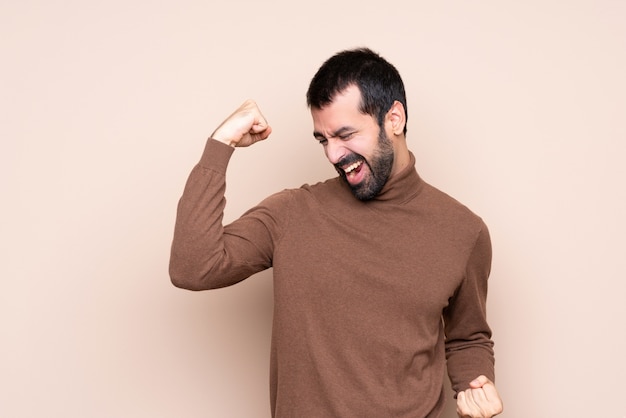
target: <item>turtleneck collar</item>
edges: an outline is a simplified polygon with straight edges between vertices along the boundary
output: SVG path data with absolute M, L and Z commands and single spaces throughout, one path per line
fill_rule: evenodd
M 416 170 L 415 166 L 416 160 L 414 154 L 409 151 L 410 157 L 409 164 L 402 170 L 389 178 L 381 191 L 371 202 L 378 201 L 391 202 L 401 204 L 410 200 L 418 194 L 422 187 L 423 183 Z

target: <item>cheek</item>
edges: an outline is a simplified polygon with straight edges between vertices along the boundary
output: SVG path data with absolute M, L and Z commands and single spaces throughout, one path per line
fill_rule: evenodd
M 358 138 L 358 140 L 353 143 L 351 148 L 353 152 L 358 154 L 369 160 L 376 152 L 378 144 L 378 137 L 373 132 L 369 135 Z
M 368 162 L 370 162 L 373 154 L 371 149 L 365 146 L 361 146 L 363 147 L 356 147 L 352 149 L 353 153 L 358 155 L 364 159 Z

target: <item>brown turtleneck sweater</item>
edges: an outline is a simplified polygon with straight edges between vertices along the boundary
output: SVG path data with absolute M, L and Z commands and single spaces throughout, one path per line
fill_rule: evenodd
M 342 180 L 337 178 L 272 195 L 229 225 L 222 227 L 226 170 L 233 148 L 209 139 L 201 159 L 191 173 L 179 205 L 170 263 L 170 274 L 174 285 L 193 290 L 212 289 L 231 285 L 273 266 L 274 286 L 274 315 L 271 360 L 271 394 L 272 416 L 281 418 L 360 417 L 439 417 L 445 397 L 442 388 L 447 357 L 448 371 L 454 390 L 465 390 L 471 380 L 482 374 L 494 380 L 494 361 L 490 328 L 486 320 L 487 281 L 491 260 L 490 238 L 484 222 L 464 206 L 423 181 L 416 172 L 413 154 L 410 166 L 392 178 L 374 200 L 363 202 L 356 199 Z

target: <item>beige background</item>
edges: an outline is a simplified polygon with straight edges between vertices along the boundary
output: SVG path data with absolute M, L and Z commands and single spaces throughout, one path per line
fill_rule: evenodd
M 185 180 L 212 129 L 246 98 L 256 98 L 275 130 L 270 141 L 236 153 L 229 170 L 227 219 L 232 219 L 270 193 L 335 175 L 311 135 L 311 120 L 303 98 L 309 80 L 321 62 L 340 49 L 365 45 L 375 48 L 396 65 L 407 82 L 410 148 L 417 154 L 419 172 L 428 181 L 458 198 L 480 214 L 490 226 L 495 251 L 488 310 L 496 338 L 498 386 L 505 401 L 505 417 L 626 417 L 624 402 L 626 290 L 625 235 L 626 3 L 620 0 L 582 1 L 320 1 L 303 4 L 287 1 L 78 1 L 5 1 L 0 2 L 1 169 L 0 417 L 269 417 L 268 362 L 272 301 L 271 272 L 262 273 L 237 286 L 213 292 L 192 293 L 173 288 L 166 273 L 176 205 Z

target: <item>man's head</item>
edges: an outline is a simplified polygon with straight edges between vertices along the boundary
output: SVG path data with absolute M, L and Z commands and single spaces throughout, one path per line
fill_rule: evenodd
M 406 101 L 403 83 L 396 69 L 381 57 L 367 48 L 341 52 L 327 60 L 318 71 L 311 82 L 307 95 L 307 100 L 314 121 L 314 137 L 323 145 L 326 156 L 350 187 L 359 200 L 370 200 L 380 193 L 390 176 L 407 165 L 408 151 L 405 140 L 406 124 Z
M 397 69 L 378 54 L 366 48 L 341 51 L 327 60 L 319 69 L 311 81 L 307 94 L 307 105 L 312 109 L 320 109 L 331 103 L 337 94 L 343 92 L 349 85 L 357 85 L 362 97 L 360 112 L 373 116 L 381 127 L 386 113 L 396 101 L 400 102 L 404 108 L 405 116 L 405 126 L 402 133 L 406 134 L 407 105 L 404 85 L 401 77 Z

